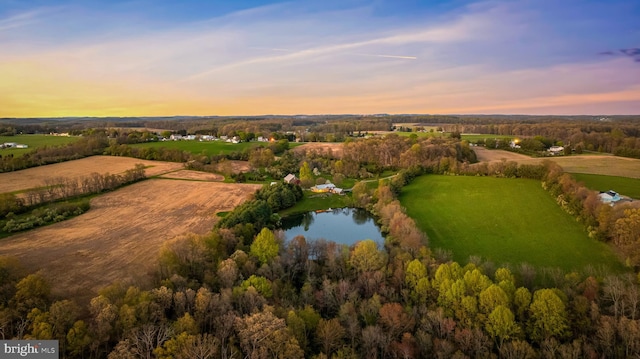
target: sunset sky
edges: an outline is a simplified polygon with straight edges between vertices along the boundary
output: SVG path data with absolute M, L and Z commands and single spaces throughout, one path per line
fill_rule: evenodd
M 387 113 L 464 114 L 640 114 L 640 1 L 535 0 L 513 1 L 414 0 L 244 1 L 193 1 L 143 0 L 121 1 L 46 1 L 0 0 L 0 117 L 129 116 Z

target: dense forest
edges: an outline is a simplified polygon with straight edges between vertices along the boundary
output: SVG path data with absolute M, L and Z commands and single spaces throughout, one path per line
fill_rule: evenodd
M 361 181 L 353 189 L 350 205 L 367 209 L 376 216 L 387 238 L 383 246 L 364 240 L 350 247 L 326 240 L 309 241 L 301 236 L 285 242 L 277 226 L 277 211 L 291 206 L 301 199 L 300 187 L 290 185 L 265 186 L 249 201 L 226 215 L 207 236 L 188 236 L 164 246 L 151 283 L 118 282 L 100 291 L 88 304 L 51 295 L 51 284 L 41 274 L 28 274 L 14 258 L 0 258 L 0 338 L 59 339 L 62 358 L 390 358 L 623 358 L 640 356 L 640 278 L 631 271 L 618 275 L 595 269 L 565 273 L 557 269 L 535 268 L 525 263 L 499 267 L 473 257 L 468 263 L 454 263 L 447 252 L 430 250 L 427 237 L 405 213 L 396 197 L 415 176 L 437 174 L 536 178 L 562 208 L 582 222 L 592 238 L 612 243 L 624 254 L 630 268 L 640 264 L 640 210 L 633 206 L 614 208 L 599 203 L 596 193 L 583 187 L 551 162 L 535 165 L 519 165 L 515 162 L 477 163 L 469 144 L 455 138 L 387 136 L 382 138 L 360 139 L 346 138 L 343 154 L 283 150 L 280 157 L 257 152 L 247 154 L 257 165 L 277 169 L 279 173 L 299 169 L 306 164 L 336 178 L 366 179 L 390 170 L 398 175 L 371 188 Z M 561 139 L 550 132 L 539 135 Z M 127 148 L 112 144 L 112 150 Z

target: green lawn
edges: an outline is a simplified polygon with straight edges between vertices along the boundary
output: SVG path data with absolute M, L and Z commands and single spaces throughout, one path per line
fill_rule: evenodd
M 267 143 L 261 142 L 244 142 L 236 144 L 219 141 L 164 141 L 160 142 L 150 142 L 130 145 L 134 147 L 160 148 L 162 147 L 170 149 L 178 149 L 190 152 L 196 154 L 200 154 L 204 153 L 208 155 L 228 154 L 232 152 L 241 152 L 248 148 L 267 145 Z M 288 147 L 292 148 L 302 144 L 297 143 L 290 143 Z
M 559 267 L 565 270 L 579 270 L 589 265 L 596 267 L 603 265 L 615 271 L 623 271 L 623 266 L 606 244 L 590 239 L 581 224 L 561 209 L 549 194 L 542 189 L 539 181 L 524 179 L 505 179 L 489 177 L 473 177 L 428 175 L 416 179 L 402 190 L 400 199 L 407 212 L 429 236 L 431 247 L 451 250 L 455 261 L 466 263 L 470 255 L 476 255 L 500 265 L 505 263 L 518 264 L 524 262 L 540 267 Z
M 628 196 L 635 199 L 640 199 L 640 179 L 624 177 L 590 174 L 572 173 L 571 175 L 577 180 L 584 183 L 589 188 L 593 190 L 602 191 L 614 190 L 622 195 Z
M 475 142 L 481 139 L 483 140 L 490 139 L 511 139 L 515 137 L 511 135 L 506 135 L 484 134 L 461 134 L 461 138 L 462 140 L 466 140 L 470 142 Z
M 29 147 L 25 149 L 18 149 L 14 148 L 8 149 L 0 149 L 0 155 L 12 154 L 15 156 L 22 155 L 32 151 L 37 148 L 47 146 L 59 146 L 74 142 L 80 139 L 80 137 L 53 136 L 49 135 L 26 135 L 4 136 L 0 136 L 0 143 L 13 142 L 20 144 L 27 144 Z
M 349 205 L 351 196 L 347 195 L 327 194 L 320 194 L 305 190 L 303 199 L 298 202 L 292 207 L 279 212 L 280 216 L 284 216 L 318 210 L 322 210 L 332 208 L 341 208 Z

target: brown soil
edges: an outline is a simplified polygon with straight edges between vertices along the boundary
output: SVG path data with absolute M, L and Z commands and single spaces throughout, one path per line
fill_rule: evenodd
M 179 163 L 152 161 L 138 159 L 126 157 L 102 156 L 93 156 L 87 158 L 43 166 L 12 172 L 0 173 L 0 193 L 12 192 L 44 186 L 45 179 L 53 177 L 76 178 L 88 177 L 93 172 L 103 174 L 108 173 L 117 174 L 133 168 L 136 164 L 140 163 L 146 166 L 145 172 L 147 176 L 154 176 L 183 168 L 183 164 Z
M 224 181 L 224 176 L 218 174 L 203 172 L 187 170 L 178 170 L 180 171 L 171 172 L 160 176 L 161 178 L 180 179 L 188 180 L 209 181 Z
M 164 242 L 187 233 L 204 234 L 211 230 L 216 221 L 215 212 L 230 210 L 247 199 L 260 185 L 255 185 L 157 179 L 150 179 L 95 198 L 91 202 L 91 210 L 73 219 L 19 234 L 0 240 L 0 256 L 15 256 L 30 271 L 40 270 L 51 281 L 54 294 L 74 297 L 81 302 L 86 302 L 100 289 L 116 281 L 139 280 L 149 280 L 151 271 L 156 268 L 158 253 Z
M 516 153 L 503 150 L 490 150 L 483 147 L 472 147 L 477 156 L 478 161 L 485 162 L 497 161 L 501 160 L 514 161 L 518 162 L 524 160 L 531 160 L 532 158 L 528 156 Z
M 232 166 L 232 169 L 233 173 L 245 173 L 251 171 L 252 167 L 250 163 L 247 161 L 232 160 L 234 161 L 230 161 Z
M 596 174 L 636 178 L 640 178 L 640 160 L 636 159 L 606 155 L 578 155 L 538 158 L 534 158 L 524 155 L 502 150 L 491 150 L 481 147 L 474 147 L 478 160 L 487 162 L 503 160 L 514 161 L 523 164 L 537 164 L 546 159 L 556 162 L 563 168 L 565 172 L 574 173 Z
M 341 157 L 343 153 L 343 143 L 311 142 L 294 148 L 294 152 L 301 152 L 303 151 L 319 153 L 326 153 L 331 151 L 333 155 L 337 157 Z

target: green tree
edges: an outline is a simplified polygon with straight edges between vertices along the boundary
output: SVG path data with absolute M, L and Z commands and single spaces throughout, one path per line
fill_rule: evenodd
M 495 308 L 501 305 L 506 307 L 509 306 L 510 301 L 508 296 L 503 289 L 497 285 L 493 284 L 487 288 L 480 293 L 479 298 L 479 302 L 480 308 L 483 313 L 488 314 L 492 312 Z
M 276 257 L 279 251 L 279 245 L 272 231 L 265 227 L 261 231 L 256 237 L 251 245 L 250 250 L 250 254 L 254 256 L 259 260 L 261 264 L 265 264 L 272 260 L 272 259 Z
M 300 179 L 304 186 L 307 186 L 313 183 L 313 176 L 312 171 L 308 162 L 304 161 L 300 169 Z
M 385 265 L 387 257 L 385 251 L 378 250 L 377 245 L 373 240 L 367 239 L 368 240 L 361 241 L 356 244 L 350 256 L 350 264 L 359 272 L 365 272 L 378 270 Z
M 267 278 L 260 276 L 252 275 L 246 280 L 242 282 L 242 288 L 246 290 L 250 287 L 256 288 L 256 291 L 266 298 L 271 298 L 273 295 L 272 287 L 271 284 Z
M 497 340 L 498 348 L 501 348 L 504 341 L 516 337 L 520 332 L 520 328 L 515 321 L 515 318 L 510 309 L 502 305 L 498 305 L 489 315 L 485 327 L 486 331 L 495 339 Z
M 542 289 L 535 292 L 533 296 L 533 301 L 530 307 L 530 314 L 531 316 L 529 326 L 530 335 L 532 339 L 540 342 L 551 337 L 563 337 L 568 334 L 568 319 L 565 305 L 561 298 L 551 289 Z

